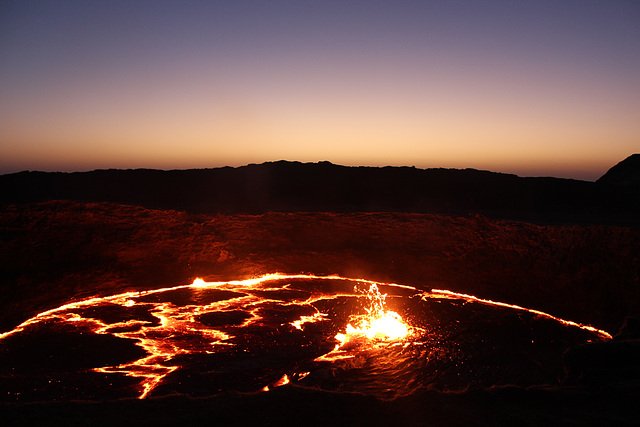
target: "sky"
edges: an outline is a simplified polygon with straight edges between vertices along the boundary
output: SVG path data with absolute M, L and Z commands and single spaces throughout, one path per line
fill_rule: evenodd
M 549 1 L 331 1 L 130 1 L 20 1 L 0 2 L 0 174 L 24 170 L 79 171 L 106 168 L 143 168 L 176 169 L 234 166 L 280 160 L 311 162 L 324 160 L 343 165 L 473 168 L 531 176 L 548 176 L 594 180 L 619 161 L 640 150 L 640 1 Z

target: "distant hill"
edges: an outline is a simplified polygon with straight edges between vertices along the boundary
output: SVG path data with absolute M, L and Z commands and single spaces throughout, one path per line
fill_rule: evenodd
M 640 203 L 637 189 L 611 185 L 604 177 L 597 182 L 552 178 L 522 178 L 514 175 L 467 169 L 419 169 L 411 167 L 346 167 L 325 162 L 309 163 L 280 161 L 237 167 L 164 171 L 147 169 L 125 170 L 103 170 L 69 173 L 24 172 L 0 176 L 0 205 L 57 200 L 70 200 L 86 202 L 110 202 L 143 206 L 148 208 L 182 210 L 194 213 L 246 213 L 255 214 L 271 211 L 307 211 L 362 212 L 383 211 L 461 214 L 478 213 L 494 217 L 545 222 L 636 224 L 640 221 Z
M 640 154 L 633 154 L 613 167 L 598 180 L 598 182 L 603 183 L 617 185 L 627 185 L 640 186 Z

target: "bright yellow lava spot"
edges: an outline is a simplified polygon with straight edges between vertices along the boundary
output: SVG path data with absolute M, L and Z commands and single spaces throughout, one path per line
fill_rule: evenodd
M 279 380 L 272 384 L 270 384 L 273 388 L 282 386 L 290 383 L 290 380 L 287 374 L 284 374 Z M 262 387 L 262 391 L 267 392 L 271 390 L 271 389 L 268 384 L 267 386 Z
M 358 335 L 363 335 L 370 339 L 387 340 L 394 340 L 406 337 L 411 331 L 400 315 L 395 312 L 386 310 L 385 305 L 386 294 L 380 293 L 376 284 L 371 284 L 367 293 L 367 297 L 369 301 L 369 307 L 366 308 L 366 315 L 356 316 L 350 317 L 354 324 L 348 323 L 346 330 L 346 336 L 339 333 L 336 337 L 339 341 L 343 341 L 342 336 L 346 339 L 351 336 Z
M 298 320 L 291 322 L 291 325 L 295 327 L 295 328 L 299 330 L 303 330 L 303 325 L 306 323 L 314 323 L 312 322 L 327 320 L 326 318 L 328 315 L 324 313 L 317 312 L 312 316 L 301 316 Z
M 365 336 L 370 339 L 380 339 L 384 340 L 389 339 L 393 340 L 403 338 L 409 334 L 409 329 L 402 319 L 400 315 L 392 311 L 387 311 L 377 317 L 372 319 L 363 319 L 358 326 L 353 327 L 350 323 L 347 327 L 346 334 L 349 335 L 360 334 Z
M 317 358 L 316 361 L 332 361 L 351 358 L 355 355 L 350 349 L 351 343 L 355 343 L 357 349 L 362 343 L 361 339 L 365 338 L 372 344 L 384 342 L 394 342 L 405 338 L 411 335 L 413 329 L 407 325 L 398 313 L 386 309 L 385 300 L 386 294 L 380 294 L 377 284 L 369 282 L 370 286 L 367 295 L 369 306 L 365 308 L 366 314 L 349 316 L 350 323 L 346 326 L 346 333 L 338 333 L 335 337 L 339 342 L 331 352 Z
M 198 287 L 207 287 L 210 285 L 202 279 L 200 278 L 196 278 L 191 285 L 191 287 L 197 288 Z

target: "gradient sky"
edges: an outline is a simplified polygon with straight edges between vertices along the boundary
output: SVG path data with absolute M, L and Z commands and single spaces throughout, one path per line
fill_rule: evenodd
M 542 175 L 594 180 L 619 161 L 640 149 L 640 2 L 636 1 L 299 1 L 20 1 L 0 2 L 0 174 L 24 170 L 71 171 L 104 168 L 151 168 L 174 169 L 231 166 L 277 160 L 328 161 L 348 165 L 413 165 L 417 167 L 478 168 L 536 177 Z

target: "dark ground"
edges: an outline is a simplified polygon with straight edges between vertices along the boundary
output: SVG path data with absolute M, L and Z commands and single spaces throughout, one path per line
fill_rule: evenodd
M 55 425 L 130 426 L 273 425 L 354 426 L 400 425 L 432 426 L 632 426 L 638 424 L 637 404 L 640 394 L 637 387 L 614 386 L 591 391 L 568 388 L 550 390 L 542 389 L 503 388 L 455 393 L 443 393 L 428 391 L 392 401 L 380 401 L 370 397 L 354 394 L 323 392 L 291 386 L 285 386 L 268 393 L 248 395 L 229 394 L 199 399 L 180 396 L 156 399 L 101 402 L 53 402 L 34 404 L 0 406 L 0 415 L 8 425 Z
M 326 163 L 311 165 L 287 162 L 203 171 L 99 171 L 82 174 L 23 173 L 0 176 L 0 331 L 7 331 L 39 312 L 85 297 L 190 283 L 195 277 L 217 280 L 243 279 L 271 272 L 329 274 L 412 285 L 424 289 L 447 289 L 541 310 L 566 319 L 594 325 L 615 335 L 628 317 L 625 331 L 611 342 L 572 348 L 566 357 L 567 381 L 552 388 L 493 388 L 446 394 L 429 390 L 389 402 L 354 394 L 338 394 L 289 386 L 256 395 L 225 394 L 201 399 L 179 396 L 157 399 L 98 402 L 50 402 L 0 405 L 2 425 L 194 425 L 265 424 L 328 425 L 639 425 L 636 404 L 640 397 L 640 227 L 639 157 L 635 154 L 596 183 L 550 178 L 525 178 L 479 171 L 421 170 L 410 168 L 346 168 Z
M 270 272 L 332 274 L 412 285 L 424 289 L 441 288 L 538 309 L 566 319 L 591 324 L 615 334 L 626 317 L 640 314 L 640 229 L 630 227 L 567 225 L 540 225 L 491 219 L 481 215 L 457 216 L 408 213 L 268 213 L 257 215 L 205 215 L 104 203 L 57 202 L 6 206 L 0 212 L 1 331 L 6 331 L 37 313 L 76 299 L 137 289 L 146 289 L 190 283 L 196 276 L 218 281 L 246 278 Z M 174 397 L 141 401 L 89 402 L 50 402 L 38 404 L 5 404 L 0 407 L 0 415 L 17 424 L 81 424 L 90 419 L 93 425 L 255 424 L 338 424 L 511 425 L 635 424 L 640 418 L 634 411 L 638 395 L 637 340 L 617 340 L 612 347 L 574 350 L 574 380 L 553 389 L 502 388 L 451 394 L 431 391 L 385 403 L 369 397 L 287 387 L 261 395 L 226 394 L 205 399 Z

